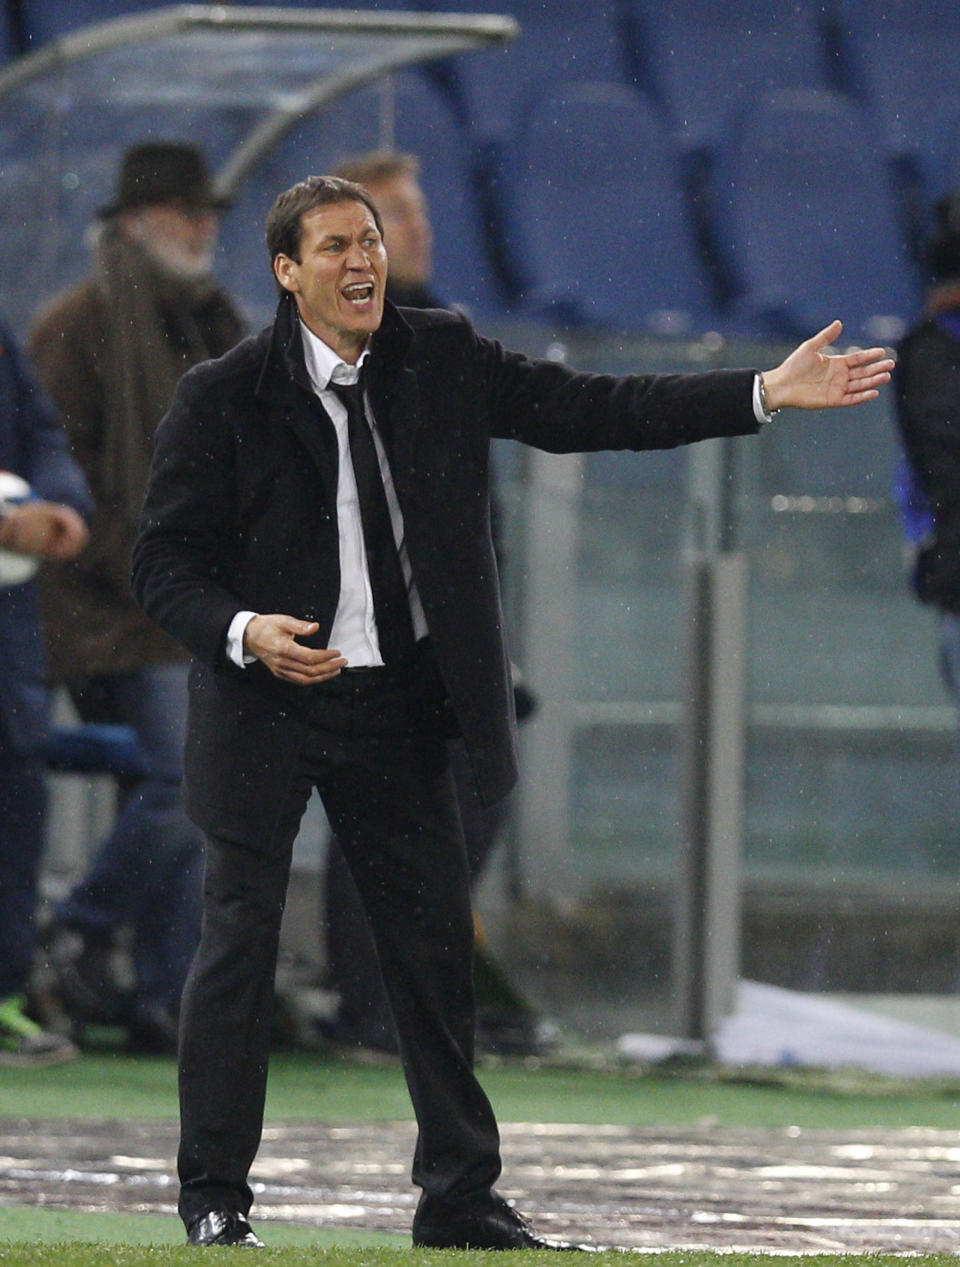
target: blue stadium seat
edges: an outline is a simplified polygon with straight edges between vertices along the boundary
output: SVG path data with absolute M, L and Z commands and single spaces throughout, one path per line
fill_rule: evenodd
M 923 164 L 936 130 L 934 124 L 945 106 L 952 109 L 960 98 L 960 4 L 955 0 L 885 0 L 881 6 L 867 0 L 836 0 L 837 34 L 846 89 L 857 94 L 875 115 L 892 153 Z
M 478 194 L 477 176 L 468 142 L 444 99 L 424 78 L 411 73 L 397 77 L 395 143 L 399 148 L 421 156 L 421 181 L 429 202 L 434 230 L 435 290 L 449 302 L 463 304 L 475 315 L 502 316 L 506 305 L 489 253 L 489 237 Z
M 409 70 L 393 77 L 391 88 L 373 85 L 347 95 L 322 114 L 306 121 L 263 161 L 242 188 L 237 203 L 224 220 L 222 250 L 230 268 L 222 274 L 241 285 L 253 278 L 256 293 L 243 295 L 258 318 L 265 318 L 273 301 L 263 237 L 264 219 L 276 193 L 311 173 L 330 171 L 343 157 L 386 144 L 417 154 L 421 160 L 421 181 L 429 202 L 435 234 L 434 290 L 447 302 L 461 304 L 477 318 L 503 316 L 507 305 L 490 258 L 470 150 L 445 97 L 425 75 Z M 384 136 L 381 121 L 385 106 L 396 109 L 392 135 Z
M 487 142 L 505 143 L 525 105 L 548 85 L 583 80 L 625 81 L 626 65 L 615 8 L 612 3 L 587 4 L 580 0 L 498 0 L 444 0 L 435 7 L 447 12 L 508 14 L 516 18 L 521 29 L 516 39 L 505 47 L 472 52 L 451 59 L 454 79 L 462 98 L 466 119 L 474 137 Z
M 955 106 L 952 117 L 943 121 L 940 132 L 940 163 L 930 181 L 930 194 L 935 198 L 952 191 L 960 187 L 960 106 Z
M 811 90 L 786 90 L 758 98 L 732 127 L 720 151 L 716 175 L 718 240 L 732 268 L 739 295 L 738 308 L 757 335 L 805 336 L 835 317 L 842 317 L 849 337 L 886 342 L 894 340 L 918 310 L 918 284 L 905 243 L 905 230 L 892 191 L 889 168 L 873 145 L 870 119 L 842 95 Z
M 117 17 L 140 13 L 159 7 L 155 0 L 122 0 L 121 4 L 112 0 L 70 0 L 70 4 L 58 0 L 22 0 L 21 6 L 25 36 L 31 49 L 90 24 L 102 22 Z
M 684 199 L 678 153 L 663 119 L 649 101 L 631 87 L 599 82 L 565 85 L 541 96 L 523 120 L 510 165 L 513 224 L 534 279 L 524 305 L 527 314 L 625 330 L 686 334 L 716 328 L 718 318 L 709 281 L 699 256 Z
M 944 102 L 944 108 L 932 121 L 929 144 L 920 158 L 917 168 L 917 185 L 915 199 L 916 238 L 924 244 L 937 226 L 933 208 L 936 201 L 960 188 L 960 101 Z
M 13 28 L 11 23 L 9 9 L 3 4 L 0 8 L 0 63 L 5 63 L 20 52 L 17 46 Z
M 679 136 L 690 148 L 710 150 L 720 137 L 726 116 L 745 98 L 781 87 L 829 87 L 828 55 L 819 17 L 821 5 L 793 0 L 741 0 L 727 5 L 713 0 L 685 0 L 681 3 L 665 3 L 661 0 L 624 0 L 636 79 L 661 102 Z
M 393 10 L 409 11 L 424 7 L 415 0 L 282 0 L 282 7 L 297 8 L 307 8 L 317 10 L 327 9 L 372 11 Z M 261 6 L 265 0 L 229 0 L 232 4 Z M 436 7 L 442 8 L 442 4 Z

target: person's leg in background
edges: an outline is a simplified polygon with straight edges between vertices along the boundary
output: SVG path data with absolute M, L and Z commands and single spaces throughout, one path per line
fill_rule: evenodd
M 554 1028 L 540 1019 L 536 1009 L 510 980 L 491 948 L 481 920 L 475 915 L 475 953 L 474 972 L 477 1010 L 477 1049 L 494 1054 L 541 1055 L 555 1040 Z M 471 889 L 475 894 L 488 864 L 506 816 L 507 802 L 502 801 L 490 806 L 484 805 L 477 794 L 465 747 L 461 740 L 450 742 L 451 769 L 456 787 L 458 804 L 467 850 Z
M 73 690 L 74 699 L 82 720 L 126 724 L 133 728 L 146 765 L 145 775 L 126 790 L 114 827 L 99 847 L 83 877 L 57 909 L 54 958 L 60 972 L 65 1004 L 76 1020 L 124 1020 L 129 1026 L 131 1046 L 143 1050 L 175 1052 L 179 996 L 199 937 L 201 834 L 187 819 L 181 799 L 182 766 L 187 704 L 187 666 L 175 663 L 92 679 Z M 125 1000 L 111 975 L 111 957 L 117 933 L 126 927 L 133 931 L 132 955 L 136 981 L 132 999 Z
M 38 891 L 38 879 L 44 845 L 44 824 L 46 808 L 46 769 L 41 752 L 14 752 L 0 725 L 0 913 L 0 1064 L 35 1065 L 60 1062 L 77 1056 L 76 1048 L 64 1037 L 43 1029 L 26 1012 L 26 996 L 36 942 L 35 920 Z

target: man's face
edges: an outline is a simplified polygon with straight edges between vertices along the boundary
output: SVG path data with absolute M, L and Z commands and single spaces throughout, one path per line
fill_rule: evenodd
M 217 213 L 211 209 L 177 201 L 145 206 L 124 214 L 121 221 L 125 233 L 140 244 L 148 254 L 162 266 L 179 276 L 187 278 L 205 276 L 211 272 L 219 225 Z
M 294 295 L 301 317 L 309 329 L 349 363 L 355 364 L 370 335 L 381 325 L 387 270 L 387 256 L 383 241 L 369 210 L 362 202 L 348 201 L 318 207 L 303 216 L 299 261 L 279 253 L 274 260 L 274 272 L 280 284 Z
M 384 238 L 389 251 L 391 276 L 396 282 L 409 285 L 420 285 L 428 283 L 432 274 L 433 261 L 432 257 L 433 237 L 425 195 L 414 175 L 401 173 L 367 186 L 380 214 L 384 228 Z

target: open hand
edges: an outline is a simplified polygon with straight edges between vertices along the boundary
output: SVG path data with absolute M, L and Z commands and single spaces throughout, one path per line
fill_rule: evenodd
M 887 356 L 883 347 L 858 350 L 842 355 L 828 355 L 823 351 L 838 338 L 844 328 L 838 319 L 799 346 L 775 369 L 764 372 L 762 378 L 768 405 L 771 411 L 789 406 L 810 409 L 818 409 L 860 404 L 877 397 L 881 386 L 888 382 L 895 362 Z

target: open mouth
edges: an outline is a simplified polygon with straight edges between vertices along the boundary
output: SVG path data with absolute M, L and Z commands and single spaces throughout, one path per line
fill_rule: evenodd
M 374 293 L 374 282 L 363 282 L 361 283 L 354 283 L 343 287 L 341 291 L 342 296 L 352 305 L 358 307 L 364 306 L 372 300 Z

